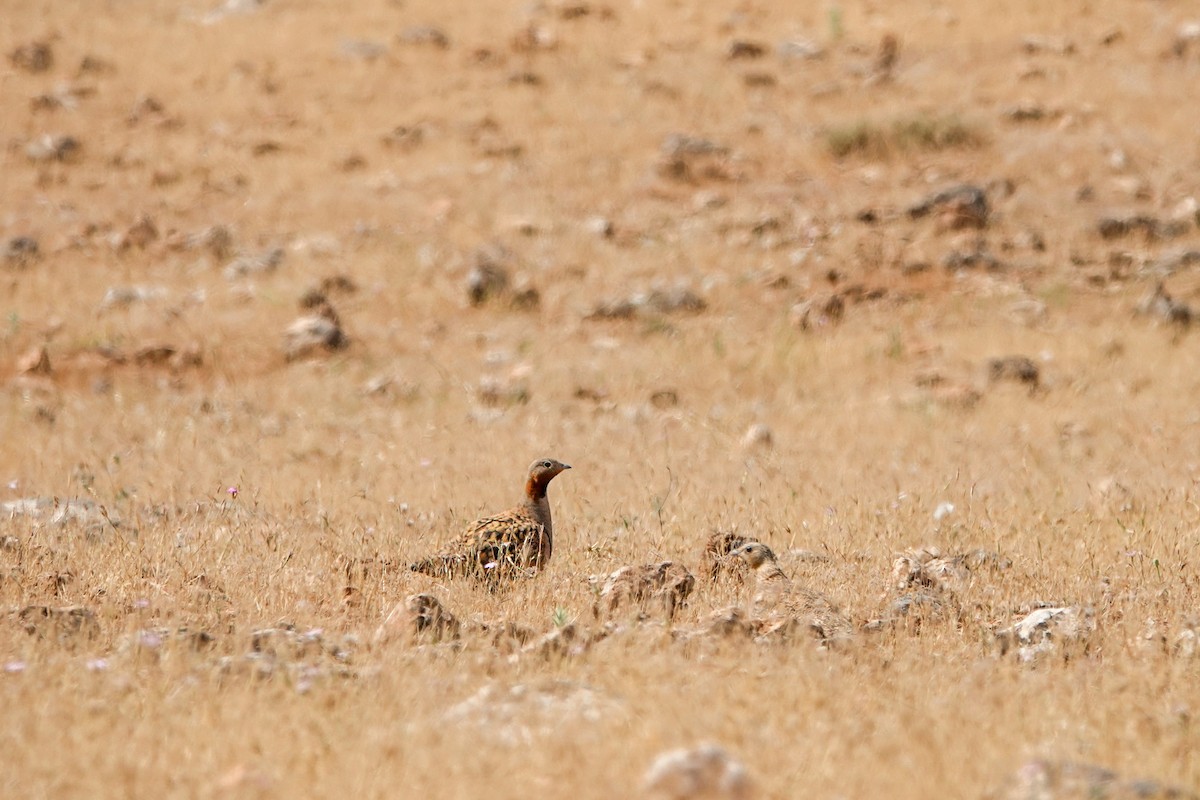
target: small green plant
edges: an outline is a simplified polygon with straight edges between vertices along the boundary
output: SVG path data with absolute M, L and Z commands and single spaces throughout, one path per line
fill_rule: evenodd
M 898 328 L 893 328 L 889 331 L 888 338 L 888 344 L 885 352 L 888 358 L 895 360 L 900 360 L 904 354 L 904 345 L 901 333 Z
M 829 30 L 831 39 L 835 41 L 839 40 L 843 37 L 844 33 L 843 13 L 840 4 L 835 3 L 829 8 L 828 15 Z
M 570 622 L 567 610 L 563 607 L 560 606 L 555 608 L 552 617 L 553 625 L 557 628 L 563 628 Z
M 726 346 L 723 337 L 719 331 L 713 335 L 713 352 L 717 357 L 722 358 L 726 355 Z

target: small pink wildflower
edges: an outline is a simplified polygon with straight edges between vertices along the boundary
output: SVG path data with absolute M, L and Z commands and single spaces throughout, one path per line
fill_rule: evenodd
M 235 486 L 231 486 L 226 490 L 231 497 L 235 500 L 239 493 L 239 488 Z

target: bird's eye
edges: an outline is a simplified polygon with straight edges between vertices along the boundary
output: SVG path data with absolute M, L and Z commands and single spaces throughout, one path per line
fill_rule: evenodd
M 552 467 L 552 465 L 550 461 L 547 460 L 542 462 L 541 466 L 544 468 L 548 469 Z

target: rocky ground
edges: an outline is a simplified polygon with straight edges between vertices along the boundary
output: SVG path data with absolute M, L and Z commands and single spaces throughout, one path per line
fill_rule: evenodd
M 831 797 L 1193 797 L 1200 782 L 1197 748 L 1197 378 L 1194 330 L 1200 299 L 1200 149 L 1193 101 L 1200 74 L 1200 16 L 1183 4 L 827 3 L 799 9 L 771 4 L 501 3 L 233 1 L 194 4 L 143 1 L 19 6 L 0 16 L 0 639 L 5 793 L 26 796 L 328 796 Z M 470 520 L 517 501 L 526 463 L 544 455 L 573 464 L 552 486 L 555 555 L 544 572 L 500 591 L 407 571 Z M 768 544 L 788 588 L 764 595 L 736 547 L 752 539 Z

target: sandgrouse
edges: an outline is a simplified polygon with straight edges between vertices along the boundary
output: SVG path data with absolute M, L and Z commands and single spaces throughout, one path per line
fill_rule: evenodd
M 544 567 L 552 555 L 553 533 L 550 507 L 547 497 L 547 486 L 552 479 L 571 466 L 550 458 L 535 460 L 530 466 L 525 487 L 525 501 L 508 511 L 472 522 L 459 537 L 451 542 L 442 553 L 419 560 L 411 565 L 411 570 L 439 577 L 473 577 L 493 581 L 530 573 Z
M 744 560 L 755 573 L 756 583 L 752 614 L 771 624 L 786 618 L 793 619 L 805 626 L 824 643 L 848 638 L 853 630 L 852 624 L 827 597 L 809 589 L 795 585 L 779 565 L 772 550 L 762 542 L 750 541 L 730 553 Z

